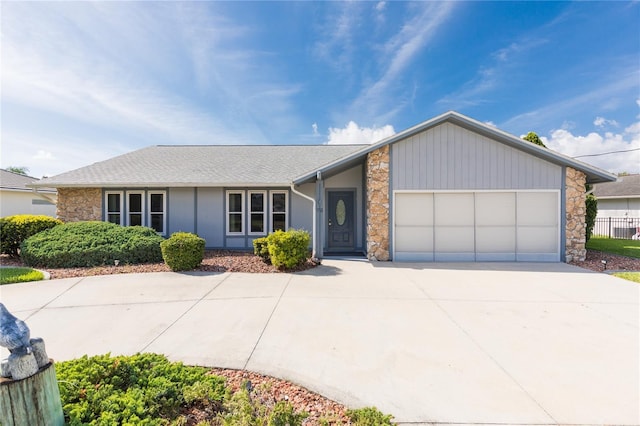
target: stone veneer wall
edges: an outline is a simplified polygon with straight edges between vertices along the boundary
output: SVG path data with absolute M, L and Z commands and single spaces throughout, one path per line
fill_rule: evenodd
M 367 256 L 369 260 L 387 261 L 390 260 L 389 246 L 389 220 L 390 216 L 389 211 L 389 153 L 390 147 L 387 145 L 368 154 L 366 166 L 366 182 L 367 204 L 366 208 L 367 216 Z
M 91 221 L 98 221 L 102 220 L 102 192 L 100 188 L 58 188 L 57 217 L 64 222 Z
M 586 224 L 585 220 L 586 210 L 586 206 L 585 202 L 586 196 L 586 174 L 568 167 L 566 167 L 566 247 L 565 252 L 566 258 L 566 262 L 577 261 L 584 261 L 586 256 Z

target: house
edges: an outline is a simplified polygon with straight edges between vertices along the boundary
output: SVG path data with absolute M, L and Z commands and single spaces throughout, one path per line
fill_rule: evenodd
M 26 186 L 38 180 L 36 178 L 12 172 L 4 169 L 0 169 L 0 217 L 10 216 L 18 214 L 31 214 L 44 215 L 56 217 L 56 190 L 52 188 L 41 187 L 36 191 Z
M 620 176 L 617 181 L 597 184 L 593 185 L 593 194 L 598 198 L 598 218 L 607 218 L 611 217 L 620 218 L 640 218 L 640 174 Z
M 59 189 L 58 215 L 63 221 L 102 220 L 128 225 L 149 225 L 165 236 L 177 231 L 195 232 L 205 239 L 208 248 L 251 249 L 253 240 L 274 230 L 292 227 L 311 231 L 315 256 L 362 253 L 372 260 L 425 261 L 568 261 L 585 257 L 585 184 L 615 181 L 615 175 L 521 139 L 455 112 L 448 112 L 371 145 L 259 146 L 152 146 L 34 183 L 34 187 L 51 186 Z
M 616 182 L 610 182 L 595 184 L 593 187 L 593 193 L 598 200 L 598 211 L 595 226 L 593 231 L 594 235 L 599 235 L 611 238 L 617 238 L 628 239 L 640 237 L 640 174 L 620 176 Z

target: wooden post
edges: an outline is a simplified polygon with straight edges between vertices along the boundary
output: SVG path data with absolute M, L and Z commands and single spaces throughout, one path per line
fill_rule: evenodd
M 19 380 L 0 378 L 0 424 L 4 426 L 40 425 L 45 426 L 64 426 L 64 421 L 59 390 L 56 378 L 54 364 L 50 362 L 39 370 L 35 375 Z

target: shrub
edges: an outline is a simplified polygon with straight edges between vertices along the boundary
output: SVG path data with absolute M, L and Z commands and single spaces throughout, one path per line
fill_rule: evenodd
M 94 221 L 95 222 L 77 222 L 60 225 L 33 236 L 24 241 L 21 248 L 21 256 L 26 265 L 54 268 L 89 267 L 104 265 L 113 265 L 116 259 L 123 264 L 135 264 L 157 262 L 163 260 L 159 244 L 164 240 L 153 229 L 141 226 L 125 227 L 111 223 Z
M 208 369 L 201 367 L 189 367 L 179 363 L 171 363 L 163 355 L 151 354 L 112 357 L 109 354 L 91 357 L 84 356 L 75 360 L 57 363 L 55 366 L 66 423 L 71 425 L 92 424 L 132 424 L 159 425 L 169 424 L 169 419 L 178 417 L 182 408 L 197 405 L 217 409 L 225 398 L 226 392 L 223 378 L 207 374 Z
M 347 415 L 354 426 L 369 426 L 392 425 L 391 419 L 394 417 L 391 415 L 385 415 L 376 408 L 374 407 L 367 407 L 353 410 L 347 410 Z
M 272 264 L 271 263 L 268 247 L 268 237 L 261 237 L 263 238 L 258 238 L 253 241 L 254 250 L 254 254 L 262 258 L 263 261 L 268 264 Z
M 180 232 L 176 232 L 168 239 L 162 242 L 160 245 L 164 262 L 170 267 L 172 271 L 182 271 L 194 269 L 201 264 L 204 256 L 205 240 L 192 233 Z
M 588 194 L 585 201 L 586 205 L 586 215 L 585 219 L 586 225 L 586 233 L 585 237 L 587 243 L 590 238 L 595 224 L 595 220 L 597 215 L 597 198 L 592 194 Z
M 24 214 L 9 216 L 0 219 L 0 231 L 1 251 L 3 254 L 18 255 L 21 244 L 28 238 L 38 233 L 56 226 L 62 224 L 62 221 L 45 215 L 32 215 Z
M 278 268 L 290 269 L 303 263 L 309 256 L 309 250 L 310 236 L 308 231 L 291 229 L 285 232 L 279 230 L 271 234 L 267 237 L 268 245 L 268 250 L 270 258 L 272 264 Z

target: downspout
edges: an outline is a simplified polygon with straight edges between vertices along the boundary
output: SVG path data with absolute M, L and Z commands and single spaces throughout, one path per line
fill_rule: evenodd
M 316 215 L 317 215 L 316 210 L 316 202 L 315 198 L 309 196 L 295 189 L 295 183 L 291 181 L 290 187 L 291 191 L 296 194 L 312 202 L 313 207 L 312 208 L 313 212 L 312 217 L 313 221 L 312 241 L 312 258 L 317 260 L 316 245 L 316 220 L 317 222 Z

